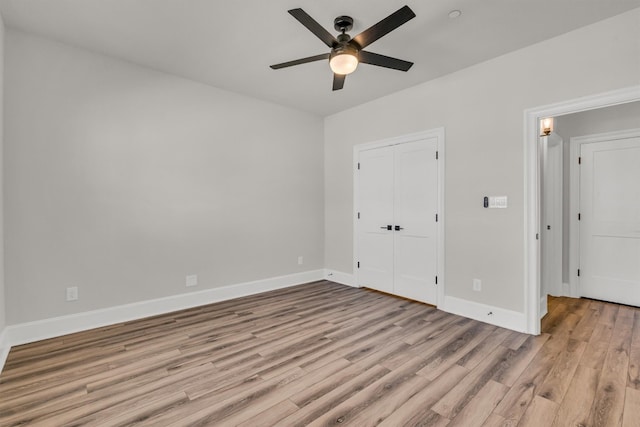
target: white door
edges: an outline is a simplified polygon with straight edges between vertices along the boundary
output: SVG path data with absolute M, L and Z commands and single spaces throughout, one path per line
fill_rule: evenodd
M 435 284 L 437 271 L 437 230 L 436 215 L 438 211 L 437 162 L 436 158 L 437 140 L 433 139 L 397 145 L 395 152 L 395 209 L 394 226 L 398 226 L 399 230 L 394 231 L 395 249 L 394 293 L 401 296 L 433 304 L 437 303 L 437 289 Z
M 542 252 L 541 263 L 542 279 L 541 288 L 544 292 L 542 303 L 546 304 L 546 295 L 563 296 L 562 283 L 562 202 L 563 168 L 562 160 L 563 156 L 562 138 L 555 134 L 540 138 L 543 145 L 542 168 L 542 221 L 541 228 Z
M 609 141 L 585 144 L 581 145 L 580 190 L 580 287 L 582 296 L 632 305 L 640 306 L 640 137 L 634 137 Z
M 437 138 L 430 139 L 363 151 L 359 154 L 358 189 L 358 207 L 359 211 L 358 228 L 358 281 L 359 285 L 433 304 L 437 303 L 436 279 L 437 269 L 437 240 L 436 217 L 438 202 L 438 173 L 436 161 Z
M 358 276 L 359 282 L 364 286 L 393 294 L 393 260 L 394 232 L 392 231 L 394 222 L 394 147 L 390 146 L 361 152 L 359 158 L 358 182 L 359 202 L 359 230 L 358 235 L 359 261 Z

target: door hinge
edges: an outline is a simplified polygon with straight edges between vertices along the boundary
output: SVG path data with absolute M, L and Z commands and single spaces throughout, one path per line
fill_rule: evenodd
M 581 164 L 581 157 L 579 157 L 578 160 L 578 164 Z
M 580 277 L 580 269 L 578 269 L 577 272 L 577 276 Z
M 539 240 L 539 233 L 536 233 L 536 240 Z
M 357 218 L 360 219 L 360 212 L 357 213 Z
M 440 159 L 439 158 L 439 152 L 437 151 L 436 150 L 435 155 L 436 160 Z
M 435 222 L 438 222 L 439 217 L 437 213 L 435 215 Z
M 435 283 L 437 286 L 438 282 L 438 276 L 435 276 Z
M 357 268 L 360 268 L 360 262 L 357 262 Z
M 357 168 L 359 171 L 360 169 L 360 164 L 358 161 Z
M 578 213 L 578 219 L 580 222 L 581 218 L 581 213 Z

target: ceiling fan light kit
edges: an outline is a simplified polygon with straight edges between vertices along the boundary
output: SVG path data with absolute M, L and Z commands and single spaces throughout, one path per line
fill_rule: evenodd
M 359 63 L 358 54 L 357 50 L 350 46 L 346 45 L 346 46 L 336 48 L 331 53 L 329 63 L 331 69 L 335 74 L 344 75 L 348 75 L 355 71 Z
M 328 59 L 330 67 L 333 72 L 333 91 L 343 89 L 345 77 L 356 70 L 359 63 L 363 63 L 407 72 L 414 63 L 362 50 L 367 46 L 417 16 L 408 6 L 404 6 L 384 19 L 365 30 L 353 38 L 345 33 L 353 28 L 353 18 L 346 16 L 340 16 L 334 19 L 334 28 L 341 33 L 336 38 L 300 8 L 288 10 L 290 14 L 328 46 L 332 50 L 327 54 L 321 54 L 282 63 L 271 65 L 271 69 L 279 69 L 311 62 Z

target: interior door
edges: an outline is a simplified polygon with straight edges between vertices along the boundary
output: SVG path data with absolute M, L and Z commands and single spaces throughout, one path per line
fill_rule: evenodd
M 393 262 L 394 234 L 394 147 L 390 146 L 361 152 L 359 156 L 358 187 L 359 207 L 358 240 L 358 280 L 360 285 L 386 292 L 393 293 L 393 281 L 394 267 Z
M 436 156 L 437 138 L 397 145 L 395 151 L 395 168 L 394 203 L 395 210 L 394 225 L 395 252 L 394 257 L 394 293 L 401 296 L 433 304 L 437 304 L 437 288 L 435 283 L 437 271 L 437 236 L 436 217 L 438 205 L 438 189 L 437 185 L 438 173 Z
M 542 303 L 546 304 L 546 294 L 557 296 L 563 296 L 562 283 L 562 188 L 563 182 L 562 147 L 562 138 L 554 134 L 542 138 L 543 149 L 542 186 L 542 222 L 541 226 L 542 252 L 542 262 L 541 266 L 542 276 L 542 284 L 541 288 L 545 290 Z
M 580 192 L 580 284 L 581 294 L 587 297 L 633 305 L 640 307 L 640 137 L 607 141 L 581 145 Z

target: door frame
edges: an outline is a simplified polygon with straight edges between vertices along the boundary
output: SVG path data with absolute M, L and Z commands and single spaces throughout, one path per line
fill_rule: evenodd
M 418 141 L 435 137 L 438 155 L 437 191 L 438 221 L 436 225 L 437 251 L 437 258 L 436 263 L 438 280 L 437 289 L 437 307 L 444 301 L 445 287 L 445 228 L 444 193 L 445 163 L 445 131 L 444 127 L 424 131 L 355 145 L 353 149 L 353 187 L 354 191 L 353 202 L 353 267 L 355 283 L 359 288 L 359 274 L 357 266 L 359 250 L 358 245 L 358 239 L 359 225 L 357 215 L 359 208 L 358 203 L 359 197 L 358 164 L 360 152 L 368 150 Z
M 539 304 L 540 286 L 540 242 L 537 238 L 540 232 L 539 228 L 540 220 L 540 204 L 538 198 L 538 192 L 539 188 L 537 167 L 539 160 L 537 145 L 540 132 L 539 127 L 539 122 L 542 118 L 551 117 L 596 109 L 632 102 L 640 101 L 640 84 L 625 88 L 533 108 L 524 110 L 524 136 L 523 140 L 524 170 L 524 191 L 525 195 L 524 204 L 524 304 L 526 323 L 526 332 L 536 335 L 540 334 L 540 308 Z
M 569 241 L 570 246 L 569 259 L 569 273 L 570 296 L 577 298 L 582 297 L 582 290 L 580 286 L 580 278 L 577 274 L 577 271 L 580 266 L 580 224 L 578 220 L 578 214 L 580 211 L 580 169 L 578 166 L 578 158 L 580 157 L 582 145 L 592 143 L 637 137 L 640 137 L 640 128 L 594 134 L 570 138 L 570 174 Z

